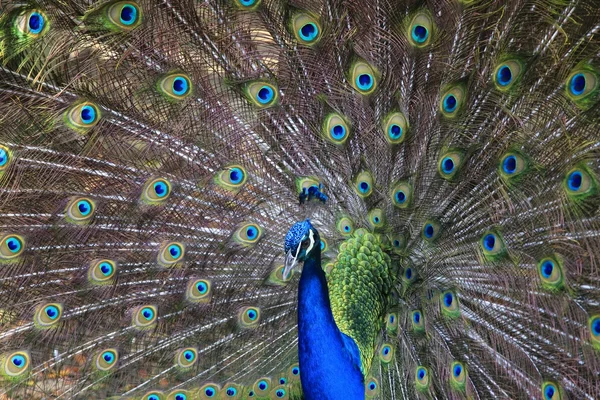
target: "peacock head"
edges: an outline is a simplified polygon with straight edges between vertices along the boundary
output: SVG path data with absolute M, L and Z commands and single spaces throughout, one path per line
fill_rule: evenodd
M 319 235 L 317 231 L 311 224 L 309 219 L 304 220 L 306 221 L 298 222 L 292 226 L 286 235 L 285 240 L 285 251 L 286 255 L 283 275 L 284 279 L 287 279 L 291 271 L 298 262 L 304 262 L 314 251 L 320 251 L 320 245 L 314 245 L 320 243 Z

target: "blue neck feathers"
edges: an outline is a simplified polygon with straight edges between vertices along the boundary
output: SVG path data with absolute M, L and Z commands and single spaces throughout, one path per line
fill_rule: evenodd
M 330 305 L 328 290 L 325 274 L 321 266 L 321 260 L 320 249 L 315 249 L 305 261 L 299 285 L 298 314 L 300 376 L 305 400 L 355 400 L 364 399 L 364 380 L 360 367 L 359 351 L 353 339 L 340 332 L 334 320 Z

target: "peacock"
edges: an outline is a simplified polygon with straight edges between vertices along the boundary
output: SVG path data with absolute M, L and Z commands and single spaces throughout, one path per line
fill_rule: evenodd
M 0 399 L 236 400 L 489 399 L 595 400 L 600 398 L 600 10 L 593 0 L 14 0 L 0 4 Z

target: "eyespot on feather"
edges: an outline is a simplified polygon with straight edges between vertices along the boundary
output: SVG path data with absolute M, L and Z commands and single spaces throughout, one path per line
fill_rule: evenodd
M 456 318 L 460 316 L 460 310 L 458 297 L 456 295 L 453 291 L 447 290 L 449 291 L 442 292 L 440 296 L 440 302 L 442 314 L 447 317 L 452 318 Z
M 362 171 L 357 177 L 354 184 L 354 188 L 356 192 L 360 197 L 365 198 L 371 195 L 373 191 L 373 179 L 371 173 L 367 171 Z
M 462 362 L 458 361 L 454 361 L 450 366 L 451 370 L 450 379 L 451 386 L 456 390 L 461 392 L 465 390 L 466 386 L 467 378 L 467 373 L 466 366 Z
M 212 294 L 212 282 L 207 279 L 191 279 L 188 283 L 186 292 L 186 296 L 187 300 L 193 303 L 206 303 L 210 302 Z
M 156 306 L 150 305 L 146 305 L 135 308 L 132 317 L 132 325 L 139 329 L 145 329 L 152 328 L 156 323 L 158 314 Z
M 83 134 L 88 132 L 92 128 L 97 125 L 101 118 L 102 114 L 98 106 L 91 102 L 86 102 L 75 103 L 64 112 L 64 119 L 65 125 L 77 132 Z
M 370 65 L 363 60 L 354 62 L 350 69 L 349 80 L 351 84 L 357 92 L 363 95 L 370 95 L 376 90 L 379 77 L 379 73 Z
M 384 136 L 387 142 L 391 145 L 396 145 L 401 143 L 405 141 L 408 131 L 409 125 L 407 120 L 403 113 L 399 112 L 395 112 L 390 114 L 384 119 L 383 128 Z
M 426 11 L 421 11 L 412 17 L 409 24 L 407 24 L 407 35 L 409 43 L 414 47 L 419 48 L 424 48 L 431 44 L 434 31 L 434 24 L 431 15 Z
M 182 73 L 172 73 L 161 78 L 158 82 L 157 90 L 167 98 L 167 99 L 177 101 L 182 100 L 190 95 L 193 91 L 193 85 L 189 76 Z
M 245 223 L 239 228 L 235 231 L 234 236 L 234 241 L 244 246 L 251 246 L 257 243 L 261 237 L 263 233 L 262 229 L 256 224 L 252 223 Z
M 54 327 L 60 322 L 63 312 L 63 308 L 62 304 L 58 303 L 45 303 L 37 306 L 34 316 L 34 322 L 35 326 L 39 329 L 46 329 Z
M 323 137 L 330 142 L 337 145 L 342 145 L 346 143 L 350 136 L 351 131 L 351 127 L 349 123 L 346 118 L 339 114 L 335 113 L 331 113 L 326 116 L 323 124 L 322 131 Z
M 245 307 L 241 309 L 238 313 L 238 325 L 243 328 L 254 328 L 258 326 L 260 322 L 260 309 L 257 307 L 252 307 L 248 306 L 250 307 Z
M 74 224 L 83 225 L 87 224 L 93 219 L 96 208 L 96 204 L 92 199 L 84 197 L 73 197 L 68 203 L 65 209 L 65 219 L 69 222 Z
M 175 359 L 175 365 L 183 369 L 190 368 L 198 361 L 198 354 L 197 349 L 192 347 L 187 347 L 189 348 L 184 348 L 180 349 L 176 352 Z
M 279 100 L 279 93 L 278 89 L 274 84 L 264 81 L 255 81 L 247 84 L 244 88 L 245 97 L 256 107 L 261 109 L 270 107 L 276 105 Z
M 183 261 L 185 253 L 185 247 L 183 243 L 171 241 L 167 241 L 162 243 L 157 256 L 157 261 L 161 266 L 169 268 L 172 267 L 177 266 Z
M 21 36 L 25 36 L 34 39 L 39 38 L 47 33 L 50 25 L 47 17 L 43 11 L 38 9 L 30 9 L 18 14 L 14 21 L 14 26 Z
M 417 389 L 421 392 L 427 392 L 431 384 L 430 379 L 430 373 L 429 369 L 423 366 L 418 366 L 415 371 L 415 384 Z
M 102 350 L 96 354 L 95 361 L 95 367 L 100 371 L 104 372 L 109 371 L 114 368 L 117 364 L 119 358 L 118 351 L 112 348 Z
M 14 261 L 22 254 L 25 249 L 25 243 L 23 237 L 19 235 L 13 234 L 5 234 L 0 236 L 0 262 L 7 262 Z
M 298 42 L 299 43 L 306 46 L 312 46 L 319 42 L 321 37 L 322 29 L 321 25 L 317 17 L 305 12 L 293 14 L 291 21 L 291 29 Z
M 1 365 L 0 374 L 9 381 L 16 380 L 20 380 L 26 377 L 31 367 L 31 360 L 29 352 L 22 350 L 4 354 L 0 358 Z
M 115 276 L 117 267 L 116 262 L 106 259 L 96 260 L 91 262 L 88 271 L 88 279 L 92 284 L 101 285 L 111 284 Z
M 199 396 L 201 400 L 212 400 L 217 399 L 220 394 L 221 389 L 219 385 L 215 383 L 210 383 L 210 382 L 205 384 L 200 388 L 199 392 Z

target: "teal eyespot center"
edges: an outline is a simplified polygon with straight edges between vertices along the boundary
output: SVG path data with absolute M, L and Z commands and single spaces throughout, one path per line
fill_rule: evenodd
M 455 167 L 455 165 L 454 160 L 450 157 L 445 157 L 442 161 L 441 165 L 442 169 L 442 172 L 446 174 L 450 174 L 454 171 Z
M 307 42 L 313 41 L 318 35 L 319 33 L 318 27 L 313 23 L 307 23 L 300 28 L 298 33 L 301 39 Z
M 179 258 L 182 254 L 182 250 L 180 246 L 175 244 L 173 244 L 168 247 L 168 251 L 171 256 L 175 259 Z
M 502 86 L 506 86 L 510 84 L 512 82 L 513 76 L 512 72 L 509 66 L 505 65 L 503 65 L 498 69 L 497 76 L 497 80 L 498 84 Z
M 108 276 L 112 273 L 113 269 L 113 268 L 110 264 L 106 262 L 102 262 L 99 267 L 103 275 Z
M 90 214 L 92 209 L 91 203 L 87 200 L 81 200 L 77 203 L 77 207 L 82 216 L 86 216 Z
M 268 86 L 265 85 L 260 88 L 257 94 L 257 101 L 262 104 L 266 104 L 270 103 L 273 99 L 274 97 L 274 93 L 273 89 Z
M 583 73 L 579 73 L 577 74 L 576 74 L 571 78 L 569 86 L 570 90 L 573 95 L 578 96 L 582 95 L 585 91 L 586 87 L 586 79 L 584 74 Z
M 26 362 L 25 357 L 24 357 L 20 355 L 16 355 L 12 357 L 11 356 L 11 360 L 12 364 L 18 368 L 23 368 L 26 364 Z
M 417 24 L 413 26 L 411 35 L 413 40 L 418 43 L 424 43 L 427 39 L 429 35 L 429 32 L 426 27 Z
M 115 358 L 113 353 L 107 351 L 102 354 L 102 358 L 108 363 L 110 363 L 114 362 Z
M 444 98 L 443 103 L 444 111 L 451 113 L 455 111 L 458 105 L 458 102 L 454 94 L 447 94 Z
M 8 161 L 8 154 L 5 150 L 0 148 L 0 167 L 2 167 L 6 165 Z
M 81 108 L 80 116 L 83 123 L 88 125 L 94 123 L 96 119 L 96 113 L 95 108 L 89 105 L 86 105 Z
M 574 191 L 578 191 L 581 187 L 583 183 L 583 176 L 581 172 L 576 170 L 570 173 L 567 179 L 567 183 L 569 190 Z
M 388 134 L 390 138 L 390 139 L 395 140 L 399 139 L 402 135 L 403 131 L 401 127 L 399 125 L 395 124 L 391 124 L 388 129 Z
M 52 320 L 55 320 L 59 315 L 59 311 L 57 307 L 55 306 L 47 306 L 44 311 L 48 317 Z
M 162 181 L 159 181 L 154 183 L 153 188 L 156 195 L 160 198 L 164 197 L 167 195 L 169 191 L 168 187 L 166 183 Z
M 462 366 L 457 364 L 458 365 L 455 365 L 453 369 L 453 373 L 455 377 L 459 377 L 461 374 L 463 370 Z
M 142 313 L 143 317 L 147 320 L 149 320 L 153 319 L 154 315 L 154 311 L 150 308 L 148 307 L 146 307 L 142 309 Z
M 257 318 L 257 312 L 255 310 L 251 309 L 247 311 L 247 315 L 250 320 L 253 321 Z
M 240 168 L 235 167 L 230 170 L 229 174 L 229 178 L 232 184 L 239 184 L 243 181 L 244 177 L 244 173 L 243 172 Z
M 359 89 L 363 91 L 367 91 L 371 89 L 374 85 L 374 81 L 373 77 L 369 74 L 365 73 L 358 75 L 356 79 L 356 85 Z
M 29 16 L 28 21 L 28 25 L 29 31 L 33 34 L 39 34 L 44 28 L 45 24 L 45 20 L 43 16 L 38 12 L 32 12 Z
M 331 135 L 334 139 L 339 140 L 343 140 L 346 136 L 346 128 L 342 125 L 337 124 L 339 125 L 334 125 L 331 129 Z
M 127 4 L 122 7 L 120 15 L 120 22 L 127 26 L 129 26 L 135 23 L 137 19 L 137 15 L 138 11 L 136 7 L 130 4 Z
M 236 395 L 237 394 L 237 390 L 233 387 L 228 387 L 225 392 L 227 396 L 232 397 Z
M 174 94 L 180 96 L 184 95 L 188 92 L 189 88 L 189 83 L 187 79 L 179 76 L 180 77 L 176 77 L 173 81 L 172 87 Z
M 12 236 L 5 239 L 5 241 L 6 245 L 11 253 L 18 253 L 22 248 L 22 242 L 16 237 Z

